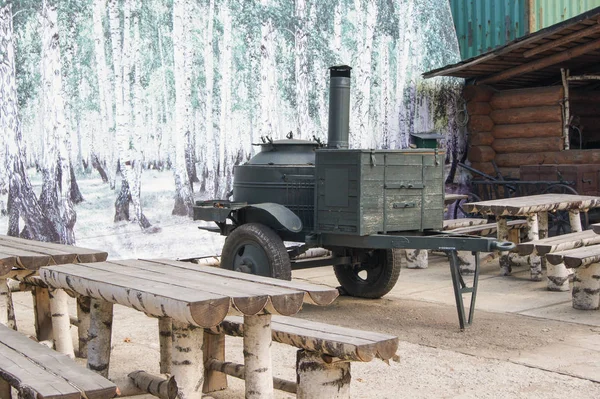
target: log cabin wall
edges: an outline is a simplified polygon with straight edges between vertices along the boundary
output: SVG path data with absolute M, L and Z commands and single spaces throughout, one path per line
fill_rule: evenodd
M 469 148 L 468 157 L 473 167 L 487 174 L 496 175 L 492 162 L 494 160 L 503 176 L 519 178 L 519 165 L 545 163 L 545 154 L 552 152 L 559 152 L 563 149 L 562 126 L 562 112 L 563 89 L 559 86 L 498 91 L 486 86 L 466 86 L 463 95 L 467 102 L 469 139 Z

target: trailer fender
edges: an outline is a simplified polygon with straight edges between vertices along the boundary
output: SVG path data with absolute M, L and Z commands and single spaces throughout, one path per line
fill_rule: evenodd
M 303 227 L 301 219 L 289 209 L 282 205 L 274 203 L 262 203 L 249 205 L 243 208 L 245 223 L 261 223 L 270 227 L 276 230 L 287 230 L 293 233 L 299 233 Z

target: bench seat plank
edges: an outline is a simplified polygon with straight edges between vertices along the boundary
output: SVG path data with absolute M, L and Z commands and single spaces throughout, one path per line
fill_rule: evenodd
M 546 255 L 546 258 L 551 264 L 556 265 L 564 262 L 565 266 L 569 268 L 585 267 L 591 264 L 600 262 L 600 245 L 594 245 L 553 253 Z
M 3 325 L 0 325 L 0 376 L 11 384 L 18 383 L 20 387 L 28 386 L 40 395 L 36 398 L 43 399 L 49 398 L 74 399 L 86 398 L 91 399 L 113 398 L 116 394 L 116 387 L 113 383 L 90 370 L 79 365 L 67 356 L 52 350 Z
M 585 230 L 585 231 L 566 234 L 518 244 L 518 251 L 521 256 L 525 256 L 531 254 L 535 249 L 538 255 L 542 256 L 550 253 L 562 251 L 586 246 L 600 243 L 600 234 L 596 234 L 591 230 Z
M 453 219 L 443 220 L 443 230 L 452 230 L 458 228 L 474 226 L 479 225 L 487 224 L 487 219 L 479 218 L 461 218 L 459 219 Z
M 325 354 L 342 359 L 367 362 L 375 358 L 387 360 L 394 356 L 398 346 L 398 338 L 390 335 L 351 329 L 292 317 L 278 316 L 273 316 L 271 324 L 272 332 L 272 339 L 276 342 L 287 344 L 306 350 Z M 234 336 L 243 336 L 243 318 L 238 316 L 229 316 L 219 325 L 209 330 L 214 333 L 222 333 Z
M 485 224 L 472 226 L 459 228 L 452 230 L 452 233 L 463 234 L 472 234 L 489 235 L 493 233 L 497 230 L 497 223 L 487 223 Z M 526 220 L 512 220 L 507 222 L 508 229 L 514 228 L 518 228 L 526 224 Z

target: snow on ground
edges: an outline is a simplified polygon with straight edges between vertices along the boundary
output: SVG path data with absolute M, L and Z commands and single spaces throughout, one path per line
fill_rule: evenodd
M 224 239 L 217 234 L 197 229 L 202 223 L 194 221 L 190 218 L 171 215 L 175 191 L 172 171 L 145 170 L 142 175 L 141 199 L 143 212 L 153 226 L 161 228 L 157 233 L 144 233 L 136 222 L 114 222 L 114 203 L 118 190 L 110 190 L 109 185 L 103 182 L 95 173 L 78 177 L 78 183 L 85 201 L 75 207 L 77 218 L 75 226 L 76 245 L 107 251 L 110 259 L 143 258 L 185 258 L 220 254 Z M 5 234 L 8 226 L 8 218 L 0 215 L 0 234 Z M 31 174 L 32 183 L 37 191 L 41 188 L 41 175 Z M 0 200 L 6 202 L 5 195 Z M 204 226 L 211 226 L 205 222 Z

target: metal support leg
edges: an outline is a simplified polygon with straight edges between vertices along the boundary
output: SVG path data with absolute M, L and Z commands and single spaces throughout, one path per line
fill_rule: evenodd
M 478 282 L 480 270 L 479 253 L 477 252 L 474 253 L 475 265 L 475 269 L 473 277 L 473 283 L 472 287 L 467 287 L 463 279 L 459 269 L 459 262 L 456 250 L 448 250 L 447 253 L 449 260 L 454 292 L 460 327 L 463 330 L 472 323 L 474 313 Z M 466 293 L 471 293 L 471 297 L 469 309 L 469 313 L 466 315 L 462 295 Z

